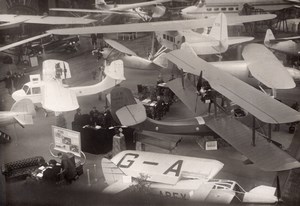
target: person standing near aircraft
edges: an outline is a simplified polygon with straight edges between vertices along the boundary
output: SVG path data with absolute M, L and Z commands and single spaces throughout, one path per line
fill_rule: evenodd
M 160 96 L 157 96 L 157 100 L 156 111 L 156 115 L 158 120 L 162 120 L 161 119 L 163 115 L 165 103 L 164 100 L 162 100 Z
M 65 154 L 59 153 L 57 154 L 61 161 L 61 166 L 63 170 L 62 173 L 64 177 L 67 182 L 67 183 L 71 184 L 72 180 L 74 180 L 77 174 L 76 172 L 76 168 L 74 156 L 73 154 L 69 153 Z
M 11 95 L 13 91 L 13 82 L 12 75 L 10 71 L 8 71 L 5 78 L 5 86 L 8 91 L 9 94 Z

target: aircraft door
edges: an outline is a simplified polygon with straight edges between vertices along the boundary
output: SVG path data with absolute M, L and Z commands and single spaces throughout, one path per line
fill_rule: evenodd
M 180 49 L 181 48 L 181 44 L 185 42 L 186 41 L 185 36 L 177 35 L 175 38 L 175 44 L 176 48 L 174 49 Z

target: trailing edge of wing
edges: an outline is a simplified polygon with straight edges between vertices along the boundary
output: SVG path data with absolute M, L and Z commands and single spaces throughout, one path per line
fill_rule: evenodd
M 43 38 L 47 36 L 49 36 L 52 34 L 47 33 L 45 34 L 44 34 L 36 36 L 22 40 L 8 45 L 1 47 L 0 46 L 0 51 L 8 50 L 9 49 L 13 48 L 17 46 L 19 46 L 32 41 Z
M 48 30 L 47 32 L 52 34 L 61 35 L 73 35 L 77 34 L 80 35 L 84 34 L 101 33 L 111 33 L 134 32 L 142 32 L 165 31 L 169 31 L 184 30 L 209 27 L 213 25 L 215 18 L 210 18 L 208 19 L 182 20 L 172 21 L 149 22 L 143 23 L 120 24 L 118 25 L 109 25 L 90 27 L 78 28 L 58 29 Z M 276 15 L 270 14 L 264 14 L 260 15 L 253 15 L 233 17 L 227 17 L 227 25 L 233 25 L 248 22 L 259 21 L 264 20 L 271 19 L 276 17 Z
M 201 70 L 203 73 L 203 77 L 209 82 L 213 89 L 214 89 L 232 101 L 239 105 L 246 110 L 259 119 L 264 122 L 273 124 L 294 122 L 300 120 L 300 114 L 296 111 L 278 101 L 275 100 L 271 97 L 266 95 L 242 81 L 225 72 L 220 70 L 202 59 L 189 54 L 181 50 L 176 50 L 167 54 L 166 57 L 167 58 L 185 71 L 191 73 L 195 75 L 199 75 Z
M 242 53 L 243 58 L 248 62 L 248 67 L 252 75 L 258 80 L 265 85 L 270 88 L 279 89 L 287 89 L 294 88 L 296 85 L 293 79 L 287 70 L 282 64 L 274 55 L 272 52 L 263 45 L 259 44 L 248 44 L 244 49 Z
M 131 55 L 137 56 L 136 53 L 129 49 L 123 45 L 113 40 L 109 39 L 104 39 L 105 42 L 115 49 L 121 52 L 126 54 Z

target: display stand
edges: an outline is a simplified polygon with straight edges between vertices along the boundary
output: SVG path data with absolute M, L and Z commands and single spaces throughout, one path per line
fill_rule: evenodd
M 52 152 L 57 150 L 54 149 L 54 143 L 51 143 L 49 146 L 49 151 L 52 156 L 56 158 L 58 158 L 58 156 L 54 154 L 56 153 Z M 81 155 L 80 160 L 80 164 L 83 165 L 86 163 L 86 157 L 85 153 L 81 151 L 80 153 Z M 76 157 L 78 158 L 80 157 L 75 156 L 76 159 Z M 59 150 L 58 152 L 60 152 Z

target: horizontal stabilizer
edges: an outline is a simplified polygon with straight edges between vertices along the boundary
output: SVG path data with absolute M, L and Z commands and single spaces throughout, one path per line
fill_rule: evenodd
M 147 117 L 146 114 L 145 107 L 140 103 L 139 103 L 132 105 L 128 105 L 121 108 L 116 111 L 116 114 L 121 124 L 121 125 L 128 126 L 133 126 L 145 121 Z
M 106 75 L 113 79 L 118 80 L 125 80 L 124 73 L 124 68 L 123 61 L 121 60 L 116 60 L 112 62 L 111 63 L 111 64 L 105 67 L 105 71 L 104 71 Z
M 300 163 L 286 152 L 282 150 L 262 136 L 257 132 L 255 132 L 256 138 L 256 146 L 251 146 L 252 136 L 252 129 L 246 126 L 237 120 L 229 116 L 219 116 L 217 119 L 213 117 L 204 117 L 207 126 L 230 144 L 238 151 L 249 159 L 259 168 L 265 171 L 279 171 L 288 170 L 300 167 Z
M 228 73 L 217 68 L 205 61 L 200 58 L 188 54 L 183 51 L 179 50 L 174 51 L 170 52 L 166 55 L 167 58 L 185 71 L 193 74 L 199 76 L 200 72 L 203 71 L 203 78 L 207 80 L 210 84 L 212 88 L 238 105 L 262 121 L 268 123 L 275 124 L 295 122 L 300 120 L 300 114 L 296 111 L 284 104 L 261 92 L 253 87 L 238 79 Z
M 259 44 L 248 44 L 244 49 L 242 53 L 243 58 L 247 61 L 249 70 L 254 77 L 269 88 L 278 89 L 290 89 L 295 87 L 296 85 L 293 79 L 287 70 L 272 52 L 263 45 Z
M 22 125 L 28 125 L 33 124 L 33 121 L 32 116 L 33 118 L 36 114 L 36 112 L 34 106 L 34 105 L 30 99 L 23 99 L 14 103 L 11 109 L 12 112 L 15 112 L 15 116 L 14 117 L 17 122 Z
M 246 37 L 239 36 L 235 37 L 228 37 L 228 45 L 231 45 L 238 44 L 246 42 L 251 41 L 255 38 L 253 37 Z
M 129 49 L 123 45 L 113 40 L 109 39 L 104 38 L 106 39 L 103 40 L 113 48 L 119 51 L 120 52 L 130 55 L 138 56 L 136 54 L 136 53 Z

